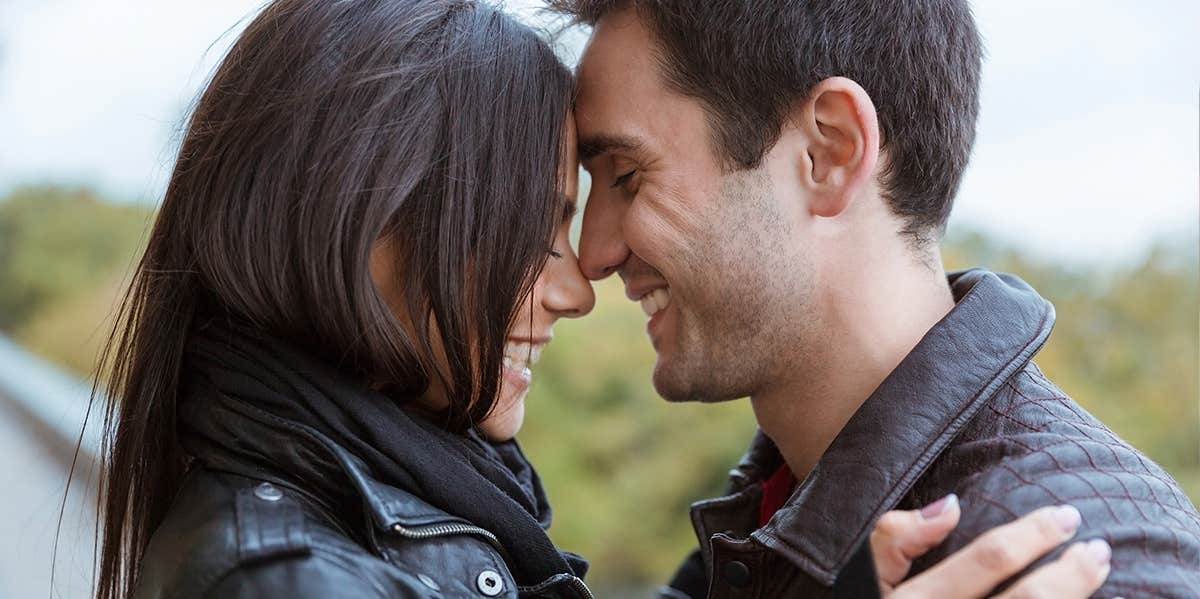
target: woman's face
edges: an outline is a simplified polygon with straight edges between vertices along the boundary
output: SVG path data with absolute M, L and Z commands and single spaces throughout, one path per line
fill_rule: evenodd
M 591 311 L 595 299 L 591 285 L 580 271 L 577 257 L 569 242 L 571 217 L 562 222 L 555 235 L 552 253 L 520 308 L 506 344 L 501 388 L 494 409 L 478 428 L 489 440 L 500 441 L 511 439 L 521 427 L 524 416 L 524 402 L 532 379 L 534 366 L 544 348 L 551 341 L 553 325 L 560 318 L 578 318 Z M 569 120 L 566 158 L 562 173 L 564 201 L 569 207 L 568 214 L 573 213 L 578 190 L 578 175 L 577 142 L 573 116 Z
M 569 234 L 571 219 L 568 215 L 560 225 L 554 237 L 551 255 L 519 309 L 505 347 L 500 390 L 492 411 L 477 427 L 490 441 L 504 441 L 513 438 L 522 425 L 524 416 L 524 401 L 532 380 L 534 366 L 544 348 L 551 341 L 553 325 L 561 317 L 577 318 L 590 312 L 594 304 L 594 294 L 590 284 L 580 271 L 576 254 L 570 245 Z M 404 296 L 398 278 L 395 249 L 385 240 L 376 245 L 371 258 L 371 274 L 384 299 L 402 322 L 409 322 L 404 313 Z M 565 161 L 561 175 L 563 196 L 562 201 L 568 204 L 568 212 L 573 214 L 578 190 L 578 174 L 577 141 L 573 115 L 568 120 Z M 449 404 L 444 391 L 434 378 L 434 386 L 420 400 L 423 407 L 434 411 L 443 409 Z M 441 348 L 435 339 L 435 348 Z

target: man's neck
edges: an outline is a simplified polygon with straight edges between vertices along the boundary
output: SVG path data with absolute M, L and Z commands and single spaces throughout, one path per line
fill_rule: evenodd
M 776 444 L 792 472 L 802 481 L 853 415 L 883 381 L 911 351 L 925 334 L 954 307 L 954 300 L 941 267 L 940 253 L 930 257 L 933 266 L 913 260 L 908 252 L 899 252 L 892 261 L 863 258 L 856 263 L 835 265 L 840 282 L 817 290 L 820 330 L 809 336 L 820 340 L 810 344 L 802 361 L 810 367 L 792 369 L 793 375 L 782 377 L 765 392 L 753 394 L 751 401 L 760 428 Z

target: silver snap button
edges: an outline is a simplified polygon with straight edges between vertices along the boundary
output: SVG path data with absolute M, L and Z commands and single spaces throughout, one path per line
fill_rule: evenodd
M 254 491 L 255 496 L 265 501 L 275 502 L 283 498 L 283 492 L 272 484 L 267 482 L 263 482 L 256 487 Z
M 431 589 L 436 591 L 440 591 L 440 587 L 436 583 L 436 582 L 426 575 L 422 573 L 418 573 L 418 579 L 424 584 Z
M 500 574 L 492 570 L 485 570 L 478 575 L 476 582 L 478 590 L 484 595 L 490 597 L 499 595 L 503 590 L 504 584 Z

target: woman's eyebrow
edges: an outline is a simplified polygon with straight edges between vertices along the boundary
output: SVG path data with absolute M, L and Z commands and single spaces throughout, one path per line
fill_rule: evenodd
M 577 204 L 575 199 L 565 194 L 564 193 L 561 197 L 564 204 L 563 217 L 563 221 L 570 221 L 576 213 L 577 209 Z

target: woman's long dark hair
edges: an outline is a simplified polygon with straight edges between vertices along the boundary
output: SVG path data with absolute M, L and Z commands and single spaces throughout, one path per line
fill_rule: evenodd
M 498 389 L 504 343 L 517 308 L 547 256 L 562 211 L 558 180 L 573 80 L 549 47 L 532 31 L 492 7 L 472 0 L 276 0 L 252 21 L 225 58 L 195 108 L 148 245 L 120 307 L 119 320 L 102 355 L 101 370 L 107 393 L 98 534 L 100 541 L 97 598 L 118 599 L 131 593 L 149 537 L 163 518 L 183 476 L 186 462 L 176 440 L 176 406 L 183 354 L 192 326 L 211 317 L 236 317 L 322 357 L 362 381 L 385 382 L 396 398 L 419 396 L 436 377 L 452 397 L 445 425 L 464 431 L 489 413 Z M 385 237 L 395 249 L 411 326 L 406 330 L 378 293 L 369 270 L 371 251 Z

